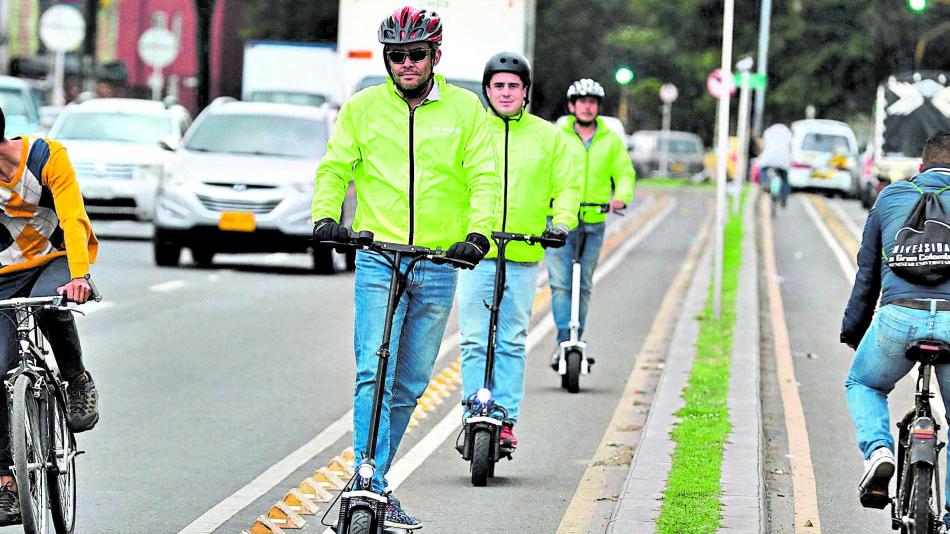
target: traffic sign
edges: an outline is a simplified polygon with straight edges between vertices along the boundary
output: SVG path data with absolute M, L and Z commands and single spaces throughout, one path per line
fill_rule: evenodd
M 727 81 L 723 81 L 723 76 L 722 69 L 716 68 L 718 69 L 713 70 L 707 78 L 707 90 L 712 96 L 718 98 L 723 95 L 724 91 L 728 91 L 728 94 L 733 95 L 736 93 L 736 86 L 732 82 L 732 77 Z
M 667 83 L 662 85 L 659 91 L 659 95 L 662 101 L 667 104 L 671 104 L 678 99 L 678 90 L 675 84 Z
M 144 63 L 155 69 L 161 69 L 171 64 L 177 57 L 179 53 L 179 44 L 176 35 L 172 32 L 164 28 L 154 27 L 145 31 L 141 36 L 138 42 L 138 53 Z
M 40 18 L 39 35 L 44 45 L 53 52 L 65 52 L 80 46 L 85 36 L 85 21 L 78 9 L 67 5 L 55 5 L 46 10 Z
M 767 82 L 766 75 L 758 73 L 741 72 L 739 73 L 735 73 L 734 78 L 734 84 L 741 87 L 743 85 L 742 80 L 745 76 L 750 89 L 765 89 Z

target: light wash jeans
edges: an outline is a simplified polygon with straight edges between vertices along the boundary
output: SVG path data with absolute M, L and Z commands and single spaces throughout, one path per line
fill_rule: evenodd
M 393 324 L 390 349 L 391 353 L 386 376 L 375 458 L 377 469 L 373 481 L 373 490 L 381 492 L 386 488 L 385 476 L 397 451 L 415 406 L 427 387 L 441 343 L 455 293 L 457 274 L 454 268 L 421 260 L 413 269 L 397 308 Z M 355 321 L 354 340 L 356 359 L 356 374 L 354 398 L 354 450 L 357 459 L 365 457 L 369 439 L 369 428 L 373 409 L 374 383 L 378 362 L 377 352 L 382 340 L 392 269 L 383 257 L 376 253 L 359 251 L 356 258 L 355 283 Z M 400 268 L 404 271 L 410 259 L 404 259 Z
M 538 263 L 506 262 L 506 282 L 498 319 L 492 393 L 496 404 L 506 409 L 509 422 L 516 423 L 524 394 L 525 372 L 525 346 L 533 301 L 536 292 Z M 459 274 L 459 321 L 462 339 L 460 346 L 461 350 L 463 389 L 463 403 L 484 384 L 490 311 L 486 305 L 492 303 L 497 259 L 482 260 L 473 271 L 464 271 Z
M 866 460 L 875 449 L 884 446 L 895 452 L 895 442 L 891 429 L 887 398 L 897 382 L 915 368 L 916 362 L 906 359 L 904 354 L 907 344 L 918 339 L 933 339 L 950 341 L 950 311 L 938 311 L 918 310 L 892 305 L 887 305 L 880 308 L 858 347 L 845 385 L 849 409 L 857 431 L 858 445 Z M 946 410 L 950 414 L 950 365 L 938 365 L 934 369 Z M 945 491 L 945 507 L 950 511 L 950 495 Z M 950 488 L 950 471 L 945 477 L 945 488 Z M 913 407 L 908 400 L 906 409 Z M 944 514 L 945 522 L 950 514 Z
M 552 294 L 552 312 L 557 330 L 557 343 L 570 339 L 569 326 L 571 311 L 572 260 L 575 248 L 580 235 L 580 225 L 569 233 L 565 246 L 557 249 L 548 249 L 545 255 Z M 579 338 L 582 336 L 593 283 L 593 275 L 597 265 L 605 233 L 605 223 L 585 224 L 586 241 L 581 260 L 581 288 L 579 314 Z

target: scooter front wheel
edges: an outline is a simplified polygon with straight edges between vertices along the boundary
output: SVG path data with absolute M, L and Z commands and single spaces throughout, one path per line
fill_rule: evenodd
M 579 393 L 579 383 L 581 372 L 582 355 L 576 351 L 570 351 L 565 355 L 566 365 L 566 373 L 561 376 L 562 380 L 562 388 L 567 389 L 569 393 Z
M 373 518 L 373 513 L 369 510 L 362 507 L 351 512 L 349 529 L 347 530 L 347 534 L 372 534 Z
M 492 447 L 491 441 L 492 433 L 488 430 L 482 429 L 475 431 L 473 439 L 473 445 L 471 465 L 471 476 L 472 484 L 477 487 L 483 487 L 487 485 L 488 478 L 492 469 Z

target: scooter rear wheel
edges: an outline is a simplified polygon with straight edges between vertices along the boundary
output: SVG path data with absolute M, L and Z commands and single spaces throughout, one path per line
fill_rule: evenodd
M 579 381 L 581 373 L 581 367 L 582 355 L 576 351 L 572 351 L 565 354 L 566 366 L 566 374 L 562 375 L 562 388 L 567 389 L 569 393 L 579 393 Z
M 487 481 L 491 470 L 493 461 L 491 455 L 492 450 L 491 441 L 492 433 L 484 429 L 475 431 L 473 438 L 473 445 L 471 465 L 471 476 L 472 484 L 477 487 L 483 487 L 487 485 Z
M 350 518 L 350 523 L 348 531 L 348 534 L 372 534 L 373 515 L 371 511 L 365 508 L 361 508 L 352 511 Z

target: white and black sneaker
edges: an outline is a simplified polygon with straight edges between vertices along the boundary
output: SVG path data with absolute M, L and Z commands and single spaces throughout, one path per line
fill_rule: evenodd
M 895 458 L 892 451 L 886 447 L 879 447 L 873 451 L 865 463 L 865 473 L 859 485 L 861 504 L 866 507 L 877 508 L 884 508 L 889 502 L 889 483 L 896 470 Z

